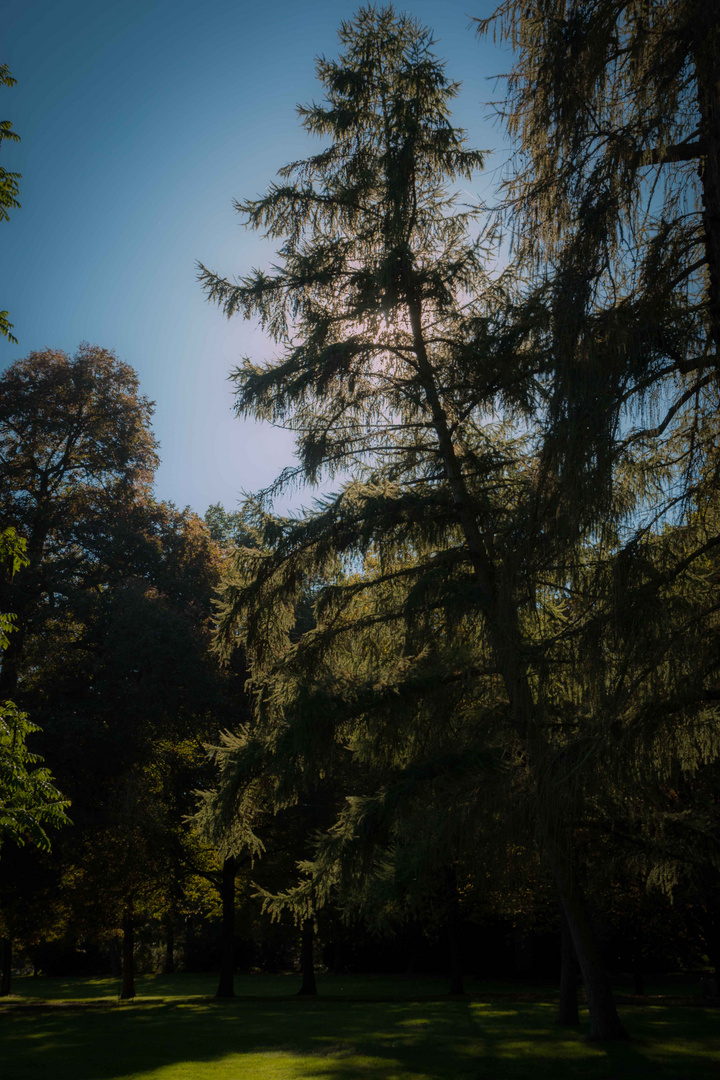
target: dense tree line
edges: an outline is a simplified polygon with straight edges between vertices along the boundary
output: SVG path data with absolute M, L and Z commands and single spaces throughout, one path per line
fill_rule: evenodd
M 47 350 L 12 365 L 1 378 L 0 429 L 2 483 L 0 514 L 24 540 L 24 567 L 3 577 L 1 607 L 14 615 L 0 674 L 0 693 L 27 713 L 42 732 L 35 738 L 72 808 L 73 827 L 60 834 L 40 873 L 35 851 L 3 851 L 2 909 L 5 939 L 28 937 L 27 926 L 36 918 L 38 932 L 58 937 L 68 922 L 92 937 L 108 938 L 121 928 L 125 943 L 125 994 L 132 995 L 132 943 L 136 925 L 152 917 L 172 931 L 182 915 L 187 883 L 201 872 L 212 872 L 215 859 L 195 838 L 183 819 L 194 808 L 193 790 L 202 779 L 206 739 L 238 712 L 230 675 L 222 675 L 208 650 L 214 593 L 224 556 L 205 523 L 192 513 L 153 500 L 151 484 L 158 456 L 149 424 L 153 406 L 139 394 L 136 373 L 104 349 L 82 345 L 74 357 Z M 64 912 L 45 917 L 49 879 L 64 897 Z

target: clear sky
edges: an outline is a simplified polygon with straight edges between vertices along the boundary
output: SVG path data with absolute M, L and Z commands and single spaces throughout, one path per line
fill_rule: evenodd
M 0 308 L 8 309 L 19 345 L 0 340 L 0 368 L 33 351 L 52 346 L 72 353 L 82 340 L 110 348 L 139 372 L 142 391 L 157 403 L 154 424 L 162 460 L 156 483 L 157 496 L 203 512 L 211 502 L 234 509 L 243 492 L 265 487 L 292 458 L 292 440 L 286 432 L 234 418 L 228 372 L 246 355 L 264 358 L 273 350 L 256 328 L 238 318 L 227 322 L 218 309 L 207 304 L 196 281 L 196 259 L 225 275 L 241 274 L 268 258 L 260 238 L 243 230 L 232 200 L 262 194 L 284 162 L 318 150 L 300 128 L 294 107 L 321 95 L 313 70 L 317 54 L 338 55 L 336 30 L 361 4 L 323 0 L 55 0 L 3 0 L 1 56 L 19 83 L 0 90 L 0 118 L 10 119 L 23 142 L 2 144 L 2 166 L 22 173 L 19 209 L 1 226 Z M 476 37 L 470 17 L 490 15 L 495 4 L 486 0 L 418 0 L 395 8 L 410 12 L 436 31 L 438 54 L 447 59 L 449 76 L 464 83 L 454 119 L 468 130 L 471 146 L 498 150 L 487 168 L 497 170 L 508 155 L 487 103 L 500 93 L 493 78 L 509 68 L 508 53 Z

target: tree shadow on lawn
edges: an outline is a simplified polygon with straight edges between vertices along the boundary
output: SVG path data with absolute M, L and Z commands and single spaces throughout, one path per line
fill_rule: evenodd
M 461 1077 L 476 1080 L 575 1080 L 581 1070 L 584 1080 L 626 1080 L 648 1077 L 660 1080 L 704 1080 L 716 1076 L 720 1038 L 709 1035 L 717 1029 L 717 1014 L 710 1010 L 628 1009 L 625 1016 L 637 1043 L 599 1046 L 584 1041 L 584 1029 L 569 1031 L 555 1027 L 553 1005 L 534 1004 L 511 1006 L 461 1001 L 425 1003 L 355 1003 L 304 1000 L 277 1002 L 235 1002 L 200 1005 L 144 1005 L 25 1013 L 9 1010 L 2 1018 L 0 1060 L 12 1061 L 12 1080 L 34 1080 L 47 1075 L 56 1080 L 127 1080 L 153 1076 L 153 1080 L 307 1080 L 390 1080 L 396 1078 L 437 1080 Z

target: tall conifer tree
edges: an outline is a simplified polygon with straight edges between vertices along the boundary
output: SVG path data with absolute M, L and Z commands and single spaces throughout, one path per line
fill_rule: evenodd
M 556 533 L 564 536 L 563 555 L 576 621 L 571 650 L 576 671 L 584 668 L 584 705 L 605 764 L 600 802 L 615 822 L 628 812 L 651 839 L 637 862 L 646 876 L 670 889 L 678 873 L 677 851 L 699 879 L 719 883 L 717 861 L 698 836 L 717 831 L 717 817 L 701 794 L 712 781 L 720 746 L 717 639 L 720 460 L 718 453 L 720 306 L 720 12 L 702 0 L 600 1 L 557 0 L 536 4 L 507 0 L 481 28 L 503 34 L 517 51 L 504 112 L 518 151 L 504 210 L 514 230 L 516 254 L 533 286 L 525 309 L 527 340 L 549 395 L 542 460 Z M 667 791 L 681 791 L 687 831 L 680 842 L 676 803 Z
M 336 63 L 321 57 L 317 65 L 326 100 L 299 111 L 308 132 L 329 140 L 322 152 L 286 167 L 265 197 L 237 205 L 249 225 L 282 242 L 277 265 L 233 282 L 200 268 L 207 295 L 227 313 L 258 317 L 283 350 L 278 360 L 263 367 L 248 363 L 236 375 L 239 412 L 288 424 L 298 432 L 301 469 L 308 480 L 352 466 L 358 478 L 301 523 L 269 523 L 270 554 L 246 553 L 243 563 L 252 575 L 226 589 L 225 634 L 230 641 L 241 616 L 247 626 L 247 647 L 259 670 L 293 650 L 294 600 L 307 581 L 332 570 L 333 560 L 378 548 L 380 584 L 385 572 L 406 585 L 405 614 L 417 602 L 470 608 L 490 689 L 517 741 L 544 806 L 537 824 L 560 891 L 587 987 L 594 1038 L 612 1038 L 623 1034 L 583 907 L 567 841 L 568 824 L 540 776 L 548 754 L 548 720 L 557 710 L 546 680 L 535 635 L 537 573 L 553 559 L 552 536 L 544 537 L 533 452 L 537 435 L 537 357 L 526 346 L 513 314 L 513 280 L 486 274 L 476 208 L 460 206 L 453 185 L 470 180 L 483 161 L 449 120 L 449 105 L 457 91 L 433 53 L 430 32 L 390 9 L 365 8 L 339 31 L 344 51 Z M 304 637 L 321 652 L 336 637 L 343 616 L 336 589 L 316 591 L 318 627 Z M 332 718 L 307 731 L 302 757 L 310 762 L 332 735 Z M 397 552 L 407 547 L 407 566 L 397 568 Z M 283 712 L 282 697 L 276 693 L 269 707 Z

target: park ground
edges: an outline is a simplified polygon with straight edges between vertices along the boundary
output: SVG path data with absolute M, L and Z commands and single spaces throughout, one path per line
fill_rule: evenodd
M 586 1042 L 587 1014 L 578 1029 L 557 1028 L 552 988 L 468 982 L 466 998 L 447 998 L 442 980 L 416 978 L 339 976 L 318 979 L 318 999 L 295 998 L 299 979 L 292 976 L 245 976 L 236 978 L 236 999 L 213 1002 L 214 978 L 207 976 L 180 975 L 139 977 L 135 1002 L 119 1004 L 117 983 L 111 979 L 20 978 L 15 981 L 15 994 L 0 1005 L 0 1057 L 13 1080 L 310 1080 L 547 1080 L 645 1080 L 714 1080 L 720 1072 L 720 1010 L 695 1003 L 689 990 L 680 986 L 648 987 L 647 999 L 624 999 L 620 1011 L 633 1040 L 628 1043 L 602 1046 Z

